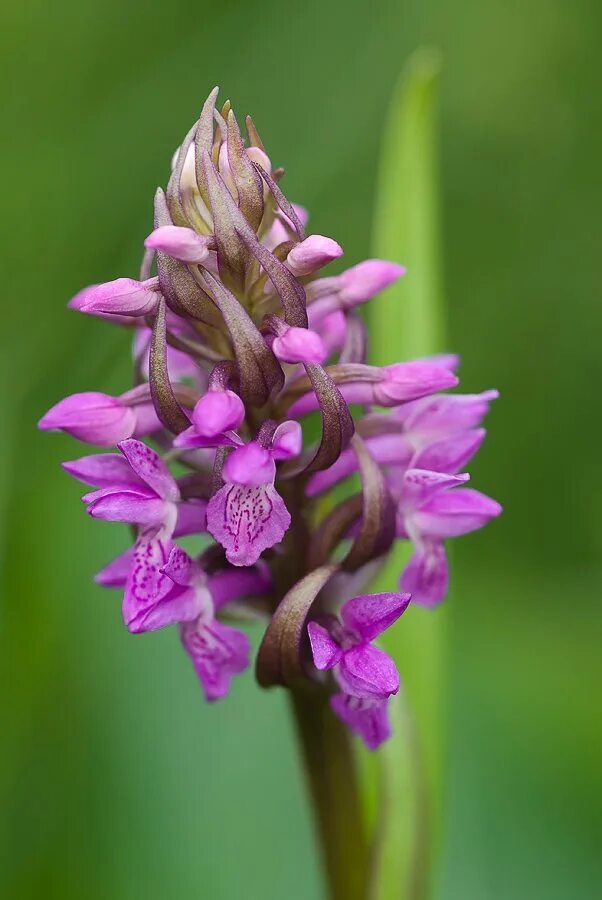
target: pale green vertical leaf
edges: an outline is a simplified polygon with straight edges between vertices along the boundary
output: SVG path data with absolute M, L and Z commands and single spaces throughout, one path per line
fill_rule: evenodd
M 440 60 L 437 53 L 421 49 L 412 56 L 397 86 L 385 126 L 377 191 L 373 246 L 374 256 L 404 263 L 409 273 L 370 306 L 371 362 L 381 365 L 445 350 L 438 225 L 437 142 L 436 102 Z M 443 743 L 441 724 L 442 671 L 446 609 L 431 611 L 412 607 L 384 639 L 384 646 L 394 657 L 402 674 L 404 696 L 393 705 L 395 734 L 387 747 L 377 755 L 374 763 L 364 761 L 367 808 L 374 807 L 375 790 L 378 798 L 372 900 L 418 900 L 426 895 L 437 841 L 436 830 L 440 802 Z M 407 545 L 396 547 L 374 586 L 375 590 L 394 590 L 409 553 Z

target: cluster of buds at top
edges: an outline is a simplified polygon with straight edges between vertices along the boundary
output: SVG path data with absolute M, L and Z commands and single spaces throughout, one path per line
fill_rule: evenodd
M 366 332 L 358 307 L 405 273 L 401 265 L 370 259 L 335 276 L 319 277 L 320 270 L 344 252 L 333 239 L 305 233 L 307 212 L 287 200 L 279 185 L 284 170 L 274 169 L 251 119 L 247 119 L 248 147 L 228 102 L 218 111 L 215 89 L 175 156 L 167 189 L 156 191 L 153 230 L 146 240 L 140 280 L 125 278 L 84 289 L 69 306 L 134 329 L 134 386 L 117 398 L 93 391 L 66 397 L 41 418 L 40 428 L 64 430 L 82 441 L 119 450 L 65 462 L 65 470 L 92 489 L 83 498 L 91 517 L 130 524 L 135 534 L 134 544 L 96 576 L 101 585 L 124 588 L 123 615 L 128 630 L 138 633 L 177 624 L 208 701 L 226 695 L 233 676 L 249 666 L 249 638 L 231 623 L 251 614 L 268 622 L 255 669 L 260 685 L 291 685 L 308 678 L 330 692 L 333 711 L 373 749 L 389 735 L 387 704 L 400 685 L 394 662 L 372 642 L 405 611 L 409 601 L 433 607 L 445 597 L 448 578 L 444 541 L 481 527 L 501 509 L 492 499 L 463 486 L 470 476 L 460 473 L 484 439 L 481 421 L 496 391 L 471 396 L 439 393 L 457 385 L 455 357 L 440 357 L 377 367 L 366 364 Z M 355 596 L 396 539 L 410 541 L 414 550 L 396 593 Z M 198 556 L 190 556 L 175 541 L 182 536 L 200 535 Z M 310 413 L 321 415 L 321 436 L 312 444 Z

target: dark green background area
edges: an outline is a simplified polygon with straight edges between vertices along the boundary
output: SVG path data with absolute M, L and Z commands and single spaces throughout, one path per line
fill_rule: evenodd
M 34 2 L 3 4 L 0 40 L 2 219 L 0 479 L 1 589 L 0 894 L 8 900 L 125 900 L 174 898 L 318 900 L 322 895 L 284 695 L 259 691 L 250 676 L 237 680 L 229 701 L 208 708 L 173 632 L 131 638 L 120 625 L 119 596 L 93 586 L 89 576 L 127 543 L 125 531 L 86 518 L 77 486 L 58 467 L 84 449 L 66 437 L 36 433 L 37 418 L 64 394 L 93 389 L 120 392 L 128 382 L 128 335 L 65 310 L 66 300 L 84 284 L 136 273 L 141 242 L 150 229 L 153 189 L 167 178 L 170 156 L 216 81 L 239 113 L 252 112 L 275 163 L 287 166 L 286 193 L 312 210 L 311 229 L 338 238 L 350 264 L 368 254 L 381 120 L 403 61 L 418 44 L 434 44 L 444 52 L 441 111 L 443 229 L 450 346 L 462 352 L 464 389 L 499 387 L 503 395 L 491 413 L 489 439 L 471 470 L 476 484 L 504 503 L 505 516 L 486 530 L 457 542 L 448 673 L 449 778 L 441 891 L 442 900 L 590 900 L 600 889 L 600 659 L 602 546 L 600 229 L 602 136 L 599 70 L 601 8 L 598 0 L 356 2 L 352 0 L 145 3 L 128 0 Z

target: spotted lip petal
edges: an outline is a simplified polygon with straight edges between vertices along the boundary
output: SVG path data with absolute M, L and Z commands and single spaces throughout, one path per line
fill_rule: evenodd
M 181 637 L 182 643 L 192 662 L 205 694 L 207 701 L 213 701 L 222 698 L 228 693 L 233 676 L 246 670 L 249 666 L 250 654 L 250 641 L 245 634 L 218 621 L 214 620 L 206 624 L 199 621 L 184 624 L 181 629 Z
M 225 549 L 228 561 L 236 566 L 250 566 L 256 562 L 263 551 L 279 543 L 290 526 L 291 517 L 283 501 L 272 484 L 251 486 L 229 483 L 224 486 L 211 498 L 207 510 L 207 526 L 210 533 Z

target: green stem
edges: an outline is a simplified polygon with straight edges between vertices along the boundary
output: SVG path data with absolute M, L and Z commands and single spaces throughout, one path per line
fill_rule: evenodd
M 356 767 L 350 735 L 330 709 L 328 693 L 322 688 L 313 685 L 308 687 L 302 686 L 291 691 L 291 698 L 303 759 L 307 783 L 312 801 L 316 834 L 329 888 L 329 900 L 366 900 L 368 865 L 368 845 L 365 833 L 362 808 L 358 788 Z

